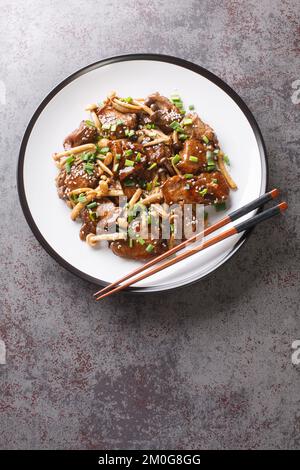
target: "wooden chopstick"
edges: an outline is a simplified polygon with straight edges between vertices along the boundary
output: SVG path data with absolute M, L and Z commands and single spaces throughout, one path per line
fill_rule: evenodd
M 256 215 L 242 223 L 236 225 L 222 233 L 217 235 L 206 241 L 200 246 L 178 255 L 175 259 L 171 259 L 160 265 L 134 278 L 132 278 L 127 282 L 97 297 L 96 301 L 118 292 L 129 286 L 142 280 L 145 278 L 150 276 L 195 254 L 229 237 L 249 229 L 257 224 L 274 216 L 280 214 L 286 210 L 288 206 L 286 202 L 281 202 L 281 203 Z
M 108 285 L 94 294 L 95 297 L 103 294 L 109 290 L 113 289 L 116 286 L 154 265 L 167 258 L 178 251 L 197 240 L 200 236 L 205 237 L 216 231 L 229 223 L 234 221 L 246 214 L 272 200 L 279 196 L 279 190 L 275 188 L 237 210 L 229 214 L 211 226 L 206 228 L 202 233 L 198 233 L 187 240 L 184 241 L 161 255 L 150 260 L 150 261 L 134 270 L 121 278 Z

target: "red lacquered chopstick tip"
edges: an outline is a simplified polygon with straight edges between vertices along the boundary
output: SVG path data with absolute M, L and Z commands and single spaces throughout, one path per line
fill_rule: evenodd
M 279 189 L 276 188 L 276 189 L 271 190 L 270 193 L 271 197 L 274 199 L 278 197 L 280 193 Z
M 278 206 L 281 212 L 283 212 L 288 208 L 288 204 L 285 202 L 281 202 Z

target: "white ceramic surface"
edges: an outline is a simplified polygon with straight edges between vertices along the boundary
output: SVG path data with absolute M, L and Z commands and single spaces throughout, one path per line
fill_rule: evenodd
M 95 250 L 79 239 L 79 223 L 71 222 L 70 211 L 62 200 L 58 198 L 54 179 L 58 172 L 51 157 L 53 152 L 61 150 L 64 137 L 77 126 L 81 120 L 89 116 L 84 110 L 88 103 L 100 101 L 113 89 L 123 96 L 143 97 L 152 92 L 158 91 L 167 97 L 177 91 L 187 106 L 192 103 L 202 119 L 213 127 L 218 137 L 221 147 L 229 156 L 231 164 L 230 171 L 238 186 L 238 191 L 231 192 L 230 203 L 227 210 L 234 210 L 256 198 L 265 190 L 266 180 L 265 160 L 261 155 L 257 139 L 247 118 L 235 101 L 222 89 L 210 80 L 184 67 L 170 63 L 150 60 L 127 60 L 97 67 L 82 74 L 63 87 L 46 105 L 37 119 L 29 136 L 24 157 L 23 173 L 24 189 L 29 210 L 40 233 L 53 250 L 68 263 L 84 274 L 105 282 L 111 282 L 133 269 L 138 263 L 117 257 L 104 245 Z M 153 287 L 156 291 L 189 283 L 204 276 L 221 264 L 235 248 L 240 235 L 221 243 L 139 283 L 139 287 Z M 225 212 L 217 213 L 212 209 L 210 221 L 223 216 Z

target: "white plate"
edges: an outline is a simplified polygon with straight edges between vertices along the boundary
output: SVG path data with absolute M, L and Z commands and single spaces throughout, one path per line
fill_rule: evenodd
M 143 97 L 152 92 L 158 91 L 166 97 L 177 91 L 186 105 L 193 104 L 202 119 L 213 127 L 223 150 L 229 155 L 231 164 L 230 171 L 239 188 L 236 192 L 231 192 L 229 211 L 237 209 L 265 192 L 267 181 L 267 170 L 265 150 L 261 134 L 253 116 L 247 107 L 234 91 L 219 78 L 197 65 L 172 57 L 157 55 L 140 54 L 112 58 L 95 63 L 77 72 L 58 85 L 44 100 L 32 118 L 24 136 L 19 156 L 18 177 L 19 196 L 25 216 L 36 237 L 51 256 L 75 274 L 100 285 L 113 281 L 132 270 L 139 263 L 117 257 L 105 245 L 98 249 L 93 249 L 79 239 L 79 223 L 71 222 L 69 210 L 63 201 L 58 198 L 54 180 L 58 172 L 50 155 L 61 149 L 64 137 L 77 126 L 86 115 L 84 109 L 88 103 L 100 101 L 112 90 L 116 90 L 120 95 L 127 96 Z M 245 236 L 240 234 L 206 250 L 139 283 L 130 290 L 137 291 L 160 291 L 188 284 L 205 276 L 229 259 L 245 240 Z M 213 214 L 214 218 L 224 216 L 224 213 Z

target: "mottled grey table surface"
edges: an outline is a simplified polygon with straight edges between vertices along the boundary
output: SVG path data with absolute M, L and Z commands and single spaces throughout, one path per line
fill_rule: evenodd
M 0 339 L 6 344 L 6 365 L 0 365 L 0 448 L 196 449 L 204 448 L 300 448 L 300 365 L 292 364 L 292 342 L 300 338 L 299 301 L 299 147 L 300 75 L 299 46 L 300 26 L 299 1 L 195 1 L 171 2 L 165 0 L 81 1 L 1 0 L 0 38 L 1 144 L 1 210 L 0 253 L 1 264 Z M 178 56 L 204 66 L 221 77 L 239 93 L 253 112 L 263 132 L 269 156 L 270 187 L 281 186 L 290 204 L 288 215 L 257 228 L 240 252 L 208 279 L 178 292 L 143 296 L 120 295 L 96 305 L 92 299 L 93 287 L 64 270 L 41 247 L 26 224 L 18 200 L 15 175 L 20 143 L 28 121 L 45 95 L 64 78 L 79 68 L 105 57 L 133 52 L 154 52 Z

